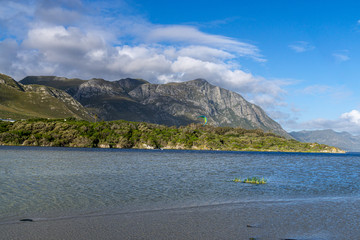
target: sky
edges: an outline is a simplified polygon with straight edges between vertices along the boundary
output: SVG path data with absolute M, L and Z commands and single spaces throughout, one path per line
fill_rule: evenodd
M 187 0 L 178 1 L 158 0 L 114 0 L 110 1 L 92 0 L 0 0 L 0 72 L 9 75 L 18 80 L 30 75 L 53 75 L 80 79 L 103 78 L 110 81 L 128 77 L 144 79 L 152 83 L 182 82 L 202 78 L 213 84 L 239 93 L 247 100 L 260 106 L 287 131 L 332 129 L 336 131 L 346 131 L 360 136 L 360 95 L 358 91 L 360 84 L 360 1 L 299 1 L 239 0 L 235 1 Z

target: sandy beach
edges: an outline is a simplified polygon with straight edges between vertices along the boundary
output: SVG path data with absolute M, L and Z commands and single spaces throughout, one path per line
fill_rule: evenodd
M 0 223 L 0 239 L 245 239 L 351 239 L 360 239 L 360 233 L 360 201 L 351 199 L 347 201 L 330 199 L 332 200 L 317 200 L 266 202 L 258 202 L 227 204 L 184 208 L 135 212 L 125 212 L 66 217 L 62 218 L 36 219 L 32 222 L 23 222 L 17 221 Z

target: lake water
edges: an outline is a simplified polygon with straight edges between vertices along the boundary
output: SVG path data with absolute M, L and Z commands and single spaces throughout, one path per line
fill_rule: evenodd
M 274 201 L 335 201 L 351 199 L 356 200 L 360 199 L 360 154 L 355 153 L 341 154 L 264 153 L 252 152 L 185 151 L 167 150 L 133 150 L 18 147 L 1 146 L 0 151 L 0 222 L 24 218 L 59 217 L 73 215 L 90 214 L 117 211 L 119 212 L 178 208 L 249 202 Z M 263 177 L 269 181 L 264 185 L 255 185 L 231 182 L 236 177 L 255 177 Z

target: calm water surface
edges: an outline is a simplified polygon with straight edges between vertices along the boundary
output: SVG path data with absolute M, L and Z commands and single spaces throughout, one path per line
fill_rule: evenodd
M 32 216 L 43 217 L 111 211 L 130 211 L 175 208 L 221 204 L 261 201 L 308 201 L 350 199 L 358 200 L 360 196 L 360 154 L 321 154 L 232 152 L 148 150 L 88 149 L 21 147 L 4 147 L 0 148 L 0 221 Z M 253 185 L 231 182 L 235 177 L 254 177 L 252 176 L 265 177 L 269 182 L 265 185 Z

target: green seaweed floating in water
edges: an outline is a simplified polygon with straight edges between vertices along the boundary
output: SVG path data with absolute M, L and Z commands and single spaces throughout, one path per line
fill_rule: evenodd
M 255 184 L 266 184 L 267 182 L 267 180 L 263 178 L 253 177 L 251 178 L 247 178 L 243 180 L 240 179 L 242 178 L 236 178 L 233 180 L 231 181 L 236 182 L 246 183 Z

